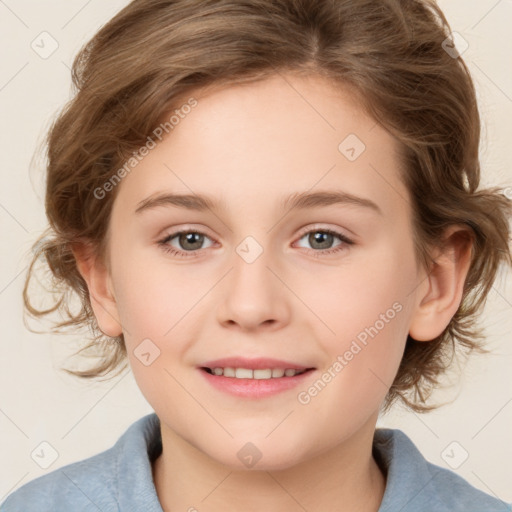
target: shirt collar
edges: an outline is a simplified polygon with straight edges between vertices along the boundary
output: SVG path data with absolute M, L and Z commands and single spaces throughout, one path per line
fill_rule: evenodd
M 374 431 L 372 454 L 386 477 L 385 493 L 378 512 L 415 512 L 419 510 L 435 510 L 439 512 L 451 512 L 454 499 L 458 506 L 486 506 L 485 510 L 512 511 L 511 506 L 477 490 L 456 474 L 452 472 L 428 462 L 405 433 L 397 429 L 379 428 Z M 117 451 L 115 472 L 117 476 L 118 501 L 121 510 L 134 511 L 142 509 L 148 512 L 163 512 L 157 494 L 152 475 L 152 463 L 162 452 L 160 420 L 154 412 L 133 423 L 113 448 Z
M 391 512 L 397 510 L 409 510 L 408 506 L 413 510 L 418 506 L 417 500 L 423 500 L 422 493 L 426 492 L 430 483 L 434 477 L 429 471 L 428 463 L 408 437 L 401 431 L 397 429 L 379 428 L 375 430 L 372 453 L 381 469 L 386 475 L 386 489 L 378 512 Z M 445 508 L 438 502 L 435 496 L 429 495 L 431 509 L 441 511 Z
M 118 441 L 115 447 L 117 449 L 116 466 L 118 495 L 117 499 L 120 506 L 120 510 L 127 511 L 163 512 L 157 494 L 152 475 L 152 461 L 156 459 L 162 450 L 160 426 L 160 421 L 157 414 L 153 413 L 141 418 L 129 427 L 125 433 Z

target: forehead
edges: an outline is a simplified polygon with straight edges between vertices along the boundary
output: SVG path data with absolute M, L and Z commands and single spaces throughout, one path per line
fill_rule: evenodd
M 149 153 L 121 183 L 122 192 L 117 199 L 134 211 L 142 200 L 159 192 L 166 191 L 184 194 L 201 194 L 216 197 L 224 207 L 240 211 L 247 206 L 247 198 L 257 199 L 259 209 L 267 199 L 279 198 L 279 209 L 284 198 L 295 192 L 335 189 L 366 198 L 376 203 L 388 215 L 397 215 L 407 207 L 407 192 L 399 177 L 399 144 L 394 137 L 365 113 L 352 93 L 341 85 L 337 86 L 318 76 L 277 75 L 264 80 L 247 84 L 205 88 L 190 95 L 196 99 L 197 105 L 180 118 L 179 124 Z

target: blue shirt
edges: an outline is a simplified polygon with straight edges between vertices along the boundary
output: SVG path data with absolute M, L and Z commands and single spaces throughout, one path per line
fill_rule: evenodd
M 162 451 L 160 424 L 157 414 L 153 413 L 141 418 L 130 426 L 113 447 L 87 459 L 64 466 L 28 482 L 10 495 L 0 506 L 0 512 L 162 512 L 152 477 L 152 462 Z M 512 512 L 512 506 L 475 488 L 454 472 L 428 462 L 404 433 L 397 429 L 377 428 L 374 433 L 373 454 L 379 465 L 387 476 L 386 489 L 378 512 Z

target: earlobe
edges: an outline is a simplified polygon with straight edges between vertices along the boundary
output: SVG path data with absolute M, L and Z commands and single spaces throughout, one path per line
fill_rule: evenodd
M 112 290 L 111 276 L 105 265 L 94 253 L 92 249 L 89 245 L 81 244 L 77 244 L 72 247 L 72 251 L 79 271 L 81 275 L 86 282 L 93 311 L 100 329 L 105 335 L 112 337 L 119 336 L 122 332 L 122 328 L 119 317 L 116 300 Z
M 470 229 L 466 226 L 455 225 L 448 228 L 443 239 L 445 243 L 443 247 L 436 250 L 433 264 L 426 276 L 423 285 L 419 287 L 417 297 L 418 301 L 412 318 L 409 333 L 412 338 L 418 341 L 429 341 L 435 339 L 444 331 L 459 308 L 462 298 L 466 277 L 470 267 L 472 251 L 472 238 Z

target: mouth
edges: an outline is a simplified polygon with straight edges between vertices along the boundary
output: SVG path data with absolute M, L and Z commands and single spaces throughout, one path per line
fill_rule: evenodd
M 268 358 L 249 359 L 240 357 L 231 357 L 206 362 L 197 367 L 207 383 L 220 391 L 240 398 L 253 399 L 260 399 L 278 394 L 305 384 L 316 368 L 302 365 L 295 362 Z
M 202 370 L 212 375 L 227 377 L 227 378 L 242 379 L 268 380 L 273 379 L 293 377 L 314 370 L 314 368 L 299 369 L 293 368 L 271 368 L 255 369 L 235 367 L 201 367 Z

